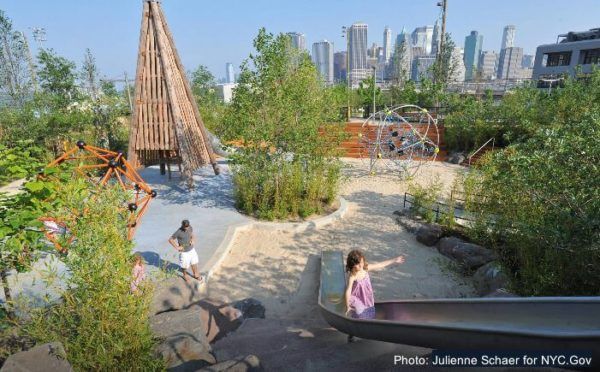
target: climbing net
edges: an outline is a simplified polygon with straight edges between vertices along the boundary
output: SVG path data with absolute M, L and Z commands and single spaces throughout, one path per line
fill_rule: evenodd
M 437 122 L 427 110 L 415 105 L 403 105 L 380 111 L 373 114 L 363 123 L 359 137 L 362 149 L 361 155 L 364 161 L 368 162 L 369 170 L 371 176 L 381 171 L 390 171 L 396 173 L 405 178 L 414 176 L 419 170 L 422 164 L 427 161 L 434 161 L 439 151 L 439 134 Z
M 151 189 L 145 182 L 130 163 L 126 159 L 121 151 L 116 152 L 88 145 L 82 141 L 78 141 L 75 146 L 46 166 L 49 168 L 56 167 L 66 162 L 74 163 L 74 172 L 78 175 L 84 177 L 97 188 L 96 195 L 102 192 L 102 188 L 110 184 L 116 184 L 126 191 L 130 198 L 126 206 L 122 206 L 128 210 L 127 227 L 129 240 L 133 238 L 137 225 L 147 209 L 150 201 L 157 195 L 156 191 Z M 71 234 L 67 223 L 55 219 L 51 217 L 40 218 L 43 224 L 43 231 L 47 239 L 61 252 L 67 252 L 66 241 L 69 245 L 77 239 Z

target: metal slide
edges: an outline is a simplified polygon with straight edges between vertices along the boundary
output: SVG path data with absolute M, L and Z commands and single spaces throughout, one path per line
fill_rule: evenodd
M 342 332 L 363 338 L 437 349 L 482 351 L 521 350 L 547 352 L 592 351 L 594 366 L 600 365 L 600 297 L 557 297 L 445 299 L 388 301 L 376 303 L 376 320 L 359 320 L 344 316 L 345 308 L 344 298 L 345 278 L 343 257 L 341 251 L 323 251 L 322 255 L 319 300 L 322 315 L 331 326 Z

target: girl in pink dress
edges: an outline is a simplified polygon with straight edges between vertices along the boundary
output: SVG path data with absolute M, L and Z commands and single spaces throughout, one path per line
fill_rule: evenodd
M 132 276 L 133 276 L 131 284 L 131 293 L 138 293 L 139 289 L 138 287 L 145 278 L 145 271 L 143 262 L 142 258 L 140 254 L 136 254 L 134 258 L 134 265 L 132 271 Z
M 362 252 L 358 250 L 353 250 L 347 255 L 346 270 L 348 274 L 348 280 L 345 293 L 346 309 L 346 314 L 353 318 L 360 319 L 375 319 L 375 309 L 374 296 L 368 270 L 373 271 L 379 270 L 396 263 L 400 264 L 404 262 L 404 257 L 401 256 L 378 263 L 368 264 Z M 353 336 L 349 334 L 348 341 L 351 342 L 354 340 Z

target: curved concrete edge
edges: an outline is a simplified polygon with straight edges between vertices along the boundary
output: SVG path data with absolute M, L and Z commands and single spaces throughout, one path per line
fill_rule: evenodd
M 339 197 L 340 206 L 336 211 L 326 216 L 318 218 L 314 220 L 298 223 L 279 223 L 261 222 L 255 221 L 242 223 L 229 227 L 222 242 L 207 263 L 202 267 L 201 272 L 204 273 L 207 281 L 219 268 L 232 247 L 238 234 L 255 229 L 271 231 L 303 232 L 310 229 L 318 229 L 343 219 L 349 210 L 349 204 L 344 198 Z

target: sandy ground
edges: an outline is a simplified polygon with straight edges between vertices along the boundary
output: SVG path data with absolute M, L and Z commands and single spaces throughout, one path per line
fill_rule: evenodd
M 360 160 L 344 159 L 345 175 L 340 194 L 349 202 L 349 211 L 343 220 L 318 230 L 311 230 L 299 233 L 253 230 L 238 236 L 229 255 L 209 282 L 209 297 L 232 301 L 250 297 L 258 299 L 265 305 L 268 318 L 281 318 L 292 319 L 300 314 L 308 314 L 314 311 L 314 301 L 308 298 L 315 297 L 318 289 L 319 261 L 321 250 L 342 250 L 345 254 L 354 248 L 365 251 L 368 261 L 375 262 L 403 254 L 407 262 L 371 274 L 376 300 L 423 298 L 452 298 L 473 296 L 473 289 L 469 279 L 461 277 L 452 270 L 450 260 L 439 254 L 435 248 L 425 246 L 417 242 L 414 235 L 405 230 L 395 222 L 393 212 L 402 208 L 404 192 L 408 189 L 408 181 L 401 181 L 397 175 L 383 174 L 369 175 L 367 164 Z M 445 191 L 449 191 L 457 173 L 462 171 L 463 167 L 437 162 L 421 168 L 412 182 L 426 184 L 437 175 L 444 185 Z

